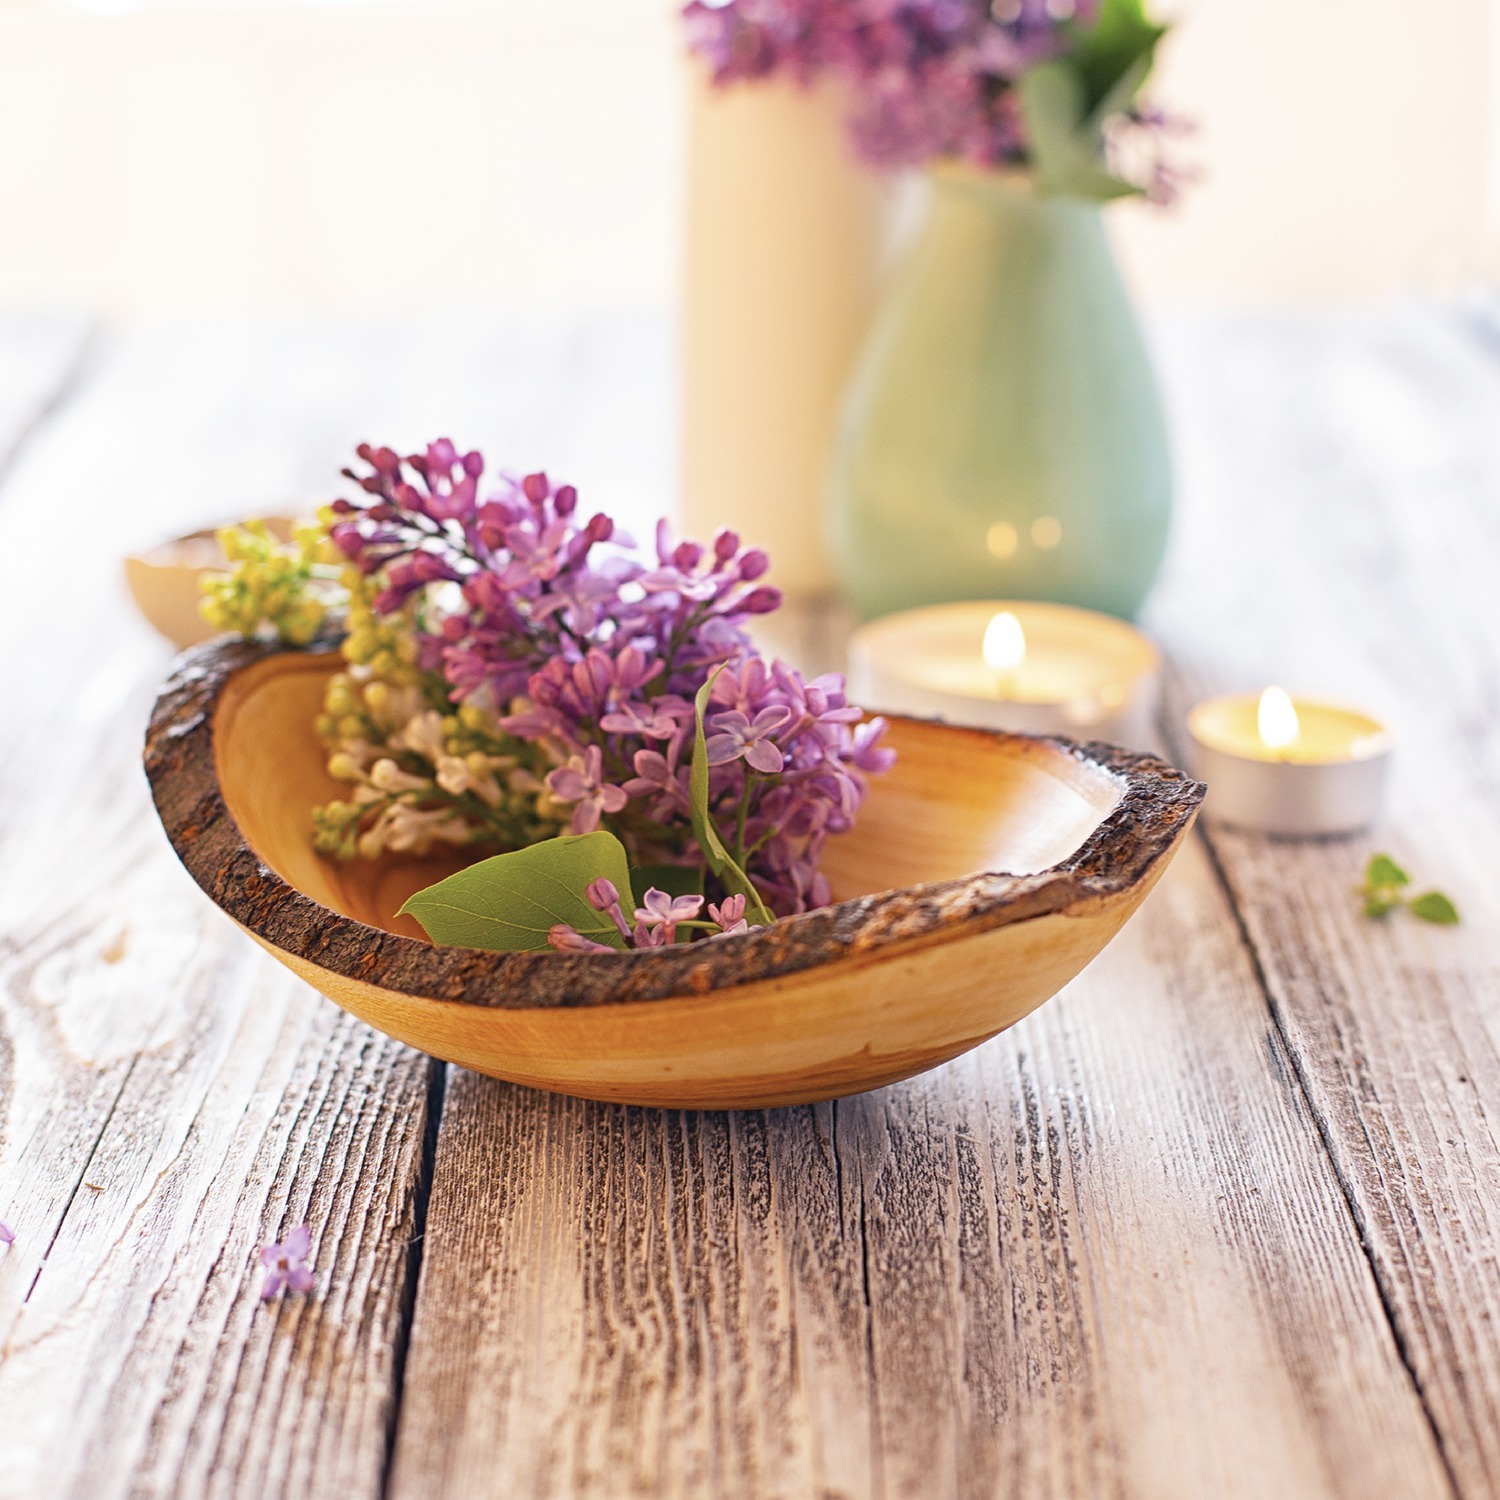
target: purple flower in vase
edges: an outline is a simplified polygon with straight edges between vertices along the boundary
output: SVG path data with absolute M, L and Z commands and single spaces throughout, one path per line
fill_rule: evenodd
M 558 801 L 575 804 L 571 825 L 573 834 L 589 833 L 598 829 L 602 814 L 621 812 L 629 799 L 621 787 L 604 782 L 602 771 L 602 753 L 597 745 L 589 745 L 581 755 L 573 755 L 566 764 L 550 772 L 546 779 L 547 787 Z
M 311 1236 L 309 1227 L 304 1223 L 291 1230 L 284 1242 L 268 1244 L 260 1248 L 259 1255 L 267 1273 L 260 1295 L 261 1300 L 271 1300 L 285 1288 L 304 1294 L 313 1291 L 317 1280 L 306 1263 L 311 1249 Z
M 775 75 L 804 86 L 820 78 L 834 78 L 849 101 L 845 119 L 857 153 L 877 167 L 911 167 L 947 158 L 984 168 L 1026 165 L 1033 149 L 1020 101 L 1022 77 L 1039 64 L 1056 60 L 1076 74 L 1098 69 L 1098 40 L 1091 34 L 1102 9 L 1096 0 L 776 0 L 691 0 L 683 12 L 689 50 L 706 59 L 719 86 Z M 1135 55 L 1121 64 L 1152 61 L 1149 27 L 1134 34 Z M 1149 191 L 1171 191 L 1172 182 L 1132 172 L 1129 179 Z M 1110 46 L 1123 39 L 1115 28 Z

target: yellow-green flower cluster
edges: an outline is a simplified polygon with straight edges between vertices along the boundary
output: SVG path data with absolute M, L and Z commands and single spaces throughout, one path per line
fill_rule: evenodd
M 279 542 L 264 521 L 252 520 L 241 526 L 222 528 L 217 537 L 232 570 L 208 575 L 201 581 L 205 596 L 199 607 L 204 618 L 219 629 L 253 637 L 271 633 L 288 644 L 302 645 L 311 640 L 324 620 L 325 606 L 313 587 L 326 543 L 326 532 L 321 525 L 298 525 L 291 543 Z
M 380 588 L 375 578 L 364 575 L 356 565 L 346 563 L 340 572 L 340 580 L 346 593 L 346 634 L 342 648 L 346 660 L 354 667 L 367 667 L 375 678 L 394 684 L 410 685 L 418 682 L 418 673 L 414 664 L 415 644 L 408 611 L 383 616 L 376 613 L 373 601 Z M 327 524 L 334 514 L 326 509 L 320 518 Z
M 387 850 L 424 854 L 437 844 L 515 848 L 557 835 L 568 820 L 570 809 L 556 802 L 542 778 L 550 766 L 540 748 L 504 734 L 493 716 L 472 705 L 453 712 L 435 684 L 389 682 L 374 676 L 374 662 L 355 664 L 330 680 L 318 729 L 328 752 L 327 769 L 335 779 L 353 784 L 352 797 L 335 800 L 314 811 L 314 846 L 338 858 L 375 857 Z M 394 670 L 405 676 L 404 664 L 398 660 Z

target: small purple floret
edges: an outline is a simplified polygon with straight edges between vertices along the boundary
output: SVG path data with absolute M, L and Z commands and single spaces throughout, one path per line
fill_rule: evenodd
M 570 924 L 558 923 L 551 927 L 548 934 L 548 943 L 558 952 L 596 953 L 608 953 L 616 951 L 609 946 L 580 935 Z
M 277 1296 L 284 1288 L 302 1294 L 310 1293 L 316 1285 L 316 1278 L 306 1263 L 311 1250 L 311 1235 L 309 1227 L 304 1224 L 291 1229 L 284 1242 L 268 1244 L 260 1248 L 259 1255 L 267 1273 L 260 1295 L 261 1300 L 269 1300 Z

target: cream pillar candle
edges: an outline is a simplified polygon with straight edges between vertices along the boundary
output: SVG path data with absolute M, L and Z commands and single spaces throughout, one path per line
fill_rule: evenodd
M 774 81 L 714 90 L 700 64 L 692 61 L 685 280 L 682 331 L 681 489 L 683 526 L 689 535 L 707 539 L 718 526 L 730 526 L 773 557 L 772 581 L 794 598 L 818 595 L 833 585 L 823 538 L 824 487 L 837 411 L 845 380 L 872 314 L 883 236 L 885 194 L 878 179 L 852 160 L 835 96 Z

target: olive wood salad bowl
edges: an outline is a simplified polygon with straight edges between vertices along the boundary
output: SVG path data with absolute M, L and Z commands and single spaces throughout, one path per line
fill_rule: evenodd
M 961 1054 L 1021 1019 L 1081 971 L 1140 905 L 1190 827 L 1205 789 L 1155 758 L 1110 747 L 892 718 L 896 767 L 874 778 L 854 831 L 830 841 L 823 864 L 837 904 L 734 938 L 611 954 L 500 953 L 433 946 L 398 909 L 411 893 L 452 872 L 465 858 L 333 862 L 312 849 L 310 809 L 339 795 L 311 726 L 339 657 L 326 650 L 293 651 L 221 637 L 180 657 L 151 717 L 144 760 L 169 841 L 200 886 L 249 934 L 319 991 L 378 1029 L 430 1054 L 505 1080 L 595 1099 L 677 1107 L 758 1107 L 831 1098 L 894 1082 Z

